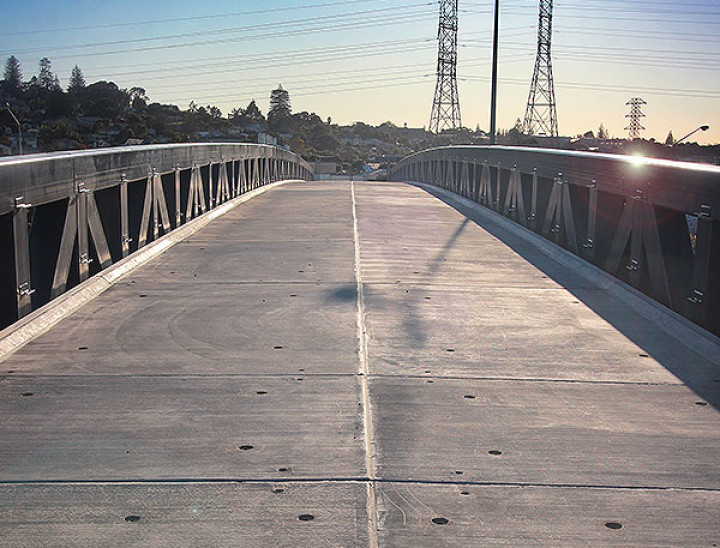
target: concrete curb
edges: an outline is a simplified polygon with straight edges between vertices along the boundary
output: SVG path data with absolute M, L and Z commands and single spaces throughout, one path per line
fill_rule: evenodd
M 41 335 L 97 297 L 121 279 L 160 255 L 197 232 L 213 221 L 229 212 L 239 205 L 265 192 L 286 184 L 301 181 L 295 180 L 287 180 L 270 184 L 246 193 L 206 213 L 171 232 L 104 270 L 33 312 L 0 332 L 0 363 L 29 342 Z
M 534 245 L 545 254 L 564 266 L 578 273 L 584 278 L 630 306 L 641 316 L 650 321 L 675 338 L 713 363 L 720 364 L 720 339 L 711 333 L 601 269 L 500 214 L 455 193 L 429 184 L 416 182 L 406 183 L 443 197 L 451 205 L 459 210 L 468 209 L 477 217 L 497 223 L 500 227 Z

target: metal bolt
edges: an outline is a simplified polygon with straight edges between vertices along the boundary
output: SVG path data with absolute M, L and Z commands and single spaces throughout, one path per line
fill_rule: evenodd
M 14 206 L 16 210 L 23 209 L 29 209 L 32 207 L 31 204 L 27 204 L 23 203 L 24 196 L 20 196 L 20 197 L 15 198 L 15 202 Z
M 699 207 L 701 211 L 697 213 L 697 217 L 709 217 L 711 213 L 711 206 L 707 204 L 703 204 Z
M 19 286 L 18 285 L 17 292 L 18 296 L 22 297 L 23 296 L 29 296 L 33 294 L 36 290 L 30 288 L 29 283 L 24 283 Z

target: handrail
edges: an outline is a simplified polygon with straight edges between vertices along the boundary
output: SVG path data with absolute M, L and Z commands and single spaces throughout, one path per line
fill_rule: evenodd
M 8 325 L 98 272 L 207 211 L 244 193 L 279 180 L 314 178 L 313 170 L 305 160 L 287 150 L 267 145 L 220 143 L 138 146 L 15 157 L 0 160 L 0 263 L 0 328 Z
M 390 180 L 423 182 L 456 192 L 497 212 L 540 234 L 591 262 L 716 334 L 720 334 L 720 167 L 642 157 L 505 146 L 452 146 L 426 150 L 404 158 L 390 172 Z
M 258 158 L 292 162 L 309 174 L 313 173 L 311 166 L 299 156 L 280 148 L 267 145 L 214 143 L 210 144 L 186 144 L 154 145 L 106 148 L 89 151 L 75 151 L 12 157 L 0 159 L 0 215 L 10 212 L 14 207 L 14 200 L 19 196 L 23 196 L 24 200 L 38 205 L 66 197 L 78 180 L 82 181 L 87 189 L 96 190 L 116 186 L 123 173 L 128 180 L 142 179 L 151 169 L 160 174 L 172 173 L 177 166 L 185 170 L 195 165 L 204 165 Z

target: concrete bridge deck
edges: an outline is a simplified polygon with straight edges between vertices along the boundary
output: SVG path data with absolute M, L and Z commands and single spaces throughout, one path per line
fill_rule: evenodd
M 126 278 L 0 365 L 0 546 L 267 546 L 280 547 L 595 546 L 719 546 L 720 534 L 720 364 L 694 350 L 690 332 L 679 324 L 674 336 L 638 314 L 633 304 L 560 262 L 490 214 L 448 205 L 449 199 L 410 185 L 391 183 L 291 183 L 252 199 Z

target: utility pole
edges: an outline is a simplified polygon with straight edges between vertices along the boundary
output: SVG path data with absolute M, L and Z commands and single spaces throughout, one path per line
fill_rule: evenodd
M 634 97 L 629 100 L 626 105 L 631 107 L 630 113 L 625 117 L 630 119 L 630 124 L 624 129 L 629 131 L 629 137 L 631 141 L 640 137 L 640 131 L 645 130 L 645 128 L 640 124 L 640 119 L 646 117 L 641 111 L 642 106 L 647 104 L 642 98 Z
M 457 42 L 458 20 L 458 0 L 439 0 L 439 7 L 437 80 L 429 127 L 430 131 L 437 134 L 444 130 L 449 129 L 456 133 L 462 126 L 457 86 Z
M 497 98 L 498 65 L 499 35 L 499 0 L 495 0 L 494 15 L 493 53 L 492 63 L 491 96 L 491 109 L 490 132 L 490 145 L 496 144 L 496 132 Z
M 529 135 L 545 135 L 555 138 L 559 137 L 551 54 L 553 0 L 540 0 L 537 55 L 523 126 L 523 132 Z

